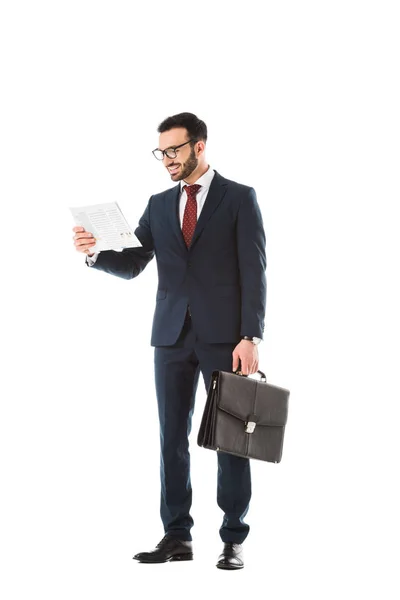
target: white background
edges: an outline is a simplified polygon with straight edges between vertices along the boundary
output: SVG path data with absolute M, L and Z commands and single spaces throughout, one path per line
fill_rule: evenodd
M 399 224 L 394 211 L 399 202 L 399 22 L 394 1 L 214 2 L 22 2 L 2 1 L 0 15 L 2 308 L 1 487 L 1 597 L 8 600 L 37 597 L 44 599 L 109 599 L 242 596 L 281 599 L 398 598 L 399 497 L 396 489 L 399 453 L 399 266 Z M 246 569 L 231 574 L 214 568 L 222 546 L 218 533 L 222 515 L 216 504 L 216 454 L 196 446 L 196 437 L 206 394 L 200 379 L 191 440 L 195 561 L 183 564 L 141 565 L 132 560 L 133 553 L 153 548 L 163 535 L 159 514 L 158 431 L 150 333 L 158 279 L 154 260 L 136 280 L 126 281 L 88 268 L 73 246 L 70 206 L 116 200 L 134 228 L 151 194 L 172 186 L 168 175 L 150 153 L 158 144 L 157 125 L 167 116 L 183 111 L 194 112 L 209 125 L 208 160 L 222 175 L 256 188 L 267 235 L 267 295 L 266 338 L 260 349 L 260 365 L 272 383 L 291 389 L 290 410 L 282 462 L 277 465 L 252 461 L 253 497 L 248 519 L 252 530 L 245 544 Z

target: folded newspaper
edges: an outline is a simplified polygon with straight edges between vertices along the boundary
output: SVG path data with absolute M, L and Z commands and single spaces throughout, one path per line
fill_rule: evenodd
M 90 250 L 95 253 L 108 250 L 121 250 L 126 248 L 143 246 L 142 245 L 130 227 L 116 202 L 106 203 L 80 207 L 69 207 L 77 226 L 82 226 L 87 231 L 93 234 L 96 240 L 96 244 Z

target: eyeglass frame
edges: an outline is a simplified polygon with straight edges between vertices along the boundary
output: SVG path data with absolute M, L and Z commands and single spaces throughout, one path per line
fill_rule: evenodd
M 174 146 L 167 148 L 164 150 L 157 148 L 152 151 L 153 156 L 158 160 L 160 161 L 164 160 L 165 156 L 166 156 L 171 159 L 176 158 L 177 156 L 176 150 L 189 143 L 199 141 L 193 138 L 184 143 L 177 146 Z M 162 158 L 158 158 L 155 154 L 157 151 L 162 153 L 163 154 Z M 174 151 L 174 156 L 169 156 L 166 152 L 170 150 Z

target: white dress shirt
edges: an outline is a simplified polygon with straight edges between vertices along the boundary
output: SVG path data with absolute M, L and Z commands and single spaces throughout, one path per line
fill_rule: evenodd
M 216 172 L 209 166 L 208 170 L 194 183 L 202 186 L 196 195 L 197 205 L 197 221 L 203 207 L 213 178 Z M 180 183 L 181 187 L 181 194 L 179 204 L 179 215 L 181 227 L 182 228 L 184 212 L 187 200 L 187 196 L 186 192 L 183 188 L 183 186 L 188 185 L 183 179 Z M 95 253 L 92 257 L 86 256 L 86 261 L 89 266 L 91 266 L 95 263 L 99 253 Z
M 204 205 L 212 180 L 214 176 L 215 172 L 209 167 L 207 171 L 194 183 L 202 186 L 198 192 L 196 196 L 197 206 L 197 221 Z M 179 212 L 181 228 L 182 228 L 184 212 L 187 200 L 187 196 L 186 191 L 182 188 L 186 185 L 190 185 L 183 180 L 179 183 L 181 183 L 181 193 L 179 205 Z

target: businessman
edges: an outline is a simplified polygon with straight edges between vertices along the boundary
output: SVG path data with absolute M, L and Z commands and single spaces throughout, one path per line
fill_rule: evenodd
M 180 113 L 164 120 L 158 127 L 158 147 L 152 153 L 166 169 L 175 186 L 151 196 L 135 231 L 143 247 L 93 253 L 94 236 L 80 227 L 73 227 L 76 250 L 86 254 L 86 264 L 91 268 L 127 279 L 137 277 L 155 255 L 158 268 L 158 285 L 151 340 L 154 351 L 155 380 L 160 429 L 161 517 L 165 535 L 153 550 L 136 554 L 133 558 L 141 562 L 154 563 L 191 560 L 193 556 L 191 531 L 193 519 L 190 513 L 192 496 L 188 439 L 200 371 L 207 390 L 214 370 L 237 371 L 240 363 L 242 374 L 252 374 L 258 370 L 258 344 L 263 337 L 266 301 L 266 275 L 265 236 L 262 218 L 254 189 L 227 179 L 211 168 L 206 159 L 207 126 L 192 113 Z M 224 546 L 215 566 L 224 569 L 240 569 L 244 566 L 242 545 L 249 532 L 249 526 L 245 521 L 251 496 L 250 460 L 218 451 L 217 502 L 224 514 L 219 533 Z

